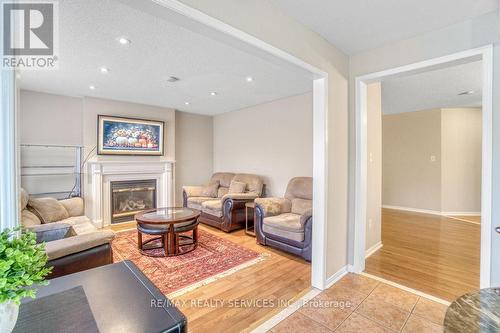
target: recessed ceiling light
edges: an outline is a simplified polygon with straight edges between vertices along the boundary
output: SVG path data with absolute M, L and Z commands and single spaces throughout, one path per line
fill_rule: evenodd
M 186 102 L 183 104 L 188 105 L 190 104 L 190 102 Z
M 174 76 L 170 76 L 167 80 L 167 82 L 173 83 L 178 81 L 181 79 L 178 77 Z
M 215 96 L 219 93 L 215 92 L 211 92 L 210 94 L 211 96 Z
M 125 37 L 120 37 L 119 36 L 118 41 L 121 45 L 127 45 L 131 44 L 131 40 Z
M 254 78 L 253 80 L 253 77 L 248 76 L 246 79 L 247 82 L 253 82 Z
M 108 68 L 103 66 L 104 67 L 100 67 L 100 72 L 104 74 L 105 74 L 109 73 L 109 69 Z
M 469 91 L 465 91 L 458 94 L 459 96 L 464 95 L 471 95 L 475 93 L 475 91 L 471 90 Z
M 89 88 L 90 90 L 94 90 L 97 88 L 93 85 L 90 85 Z

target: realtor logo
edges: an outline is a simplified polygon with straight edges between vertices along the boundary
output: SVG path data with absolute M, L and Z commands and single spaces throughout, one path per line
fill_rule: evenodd
M 3 41 L 3 53 L 2 68 L 43 69 L 53 69 L 57 67 L 58 19 L 57 15 L 58 3 L 55 1 L 20 1 L 2 2 L 2 9 L 3 29 L 2 33 Z

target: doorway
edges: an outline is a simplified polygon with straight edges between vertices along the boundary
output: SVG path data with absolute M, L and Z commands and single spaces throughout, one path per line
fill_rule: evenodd
M 356 175 L 355 198 L 354 255 L 353 272 L 362 273 L 365 269 L 367 227 L 368 223 L 368 189 L 369 179 L 368 175 L 370 159 L 368 152 L 368 135 L 370 118 L 368 114 L 368 93 L 370 84 L 427 72 L 480 61 L 483 75 L 482 80 L 482 130 L 481 139 L 482 143 L 481 164 L 481 187 L 480 192 L 481 200 L 480 209 L 481 213 L 480 224 L 480 262 L 479 266 L 480 288 L 490 287 L 491 233 L 491 179 L 492 129 L 491 125 L 492 113 L 492 46 L 487 46 L 413 64 L 367 75 L 356 78 Z M 400 218 L 391 211 L 383 211 L 385 218 L 394 220 Z M 453 216 L 462 220 L 464 216 Z M 411 228 L 406 232 L 416 232 Z M 373 253 L 378 248 L 371 248 Z

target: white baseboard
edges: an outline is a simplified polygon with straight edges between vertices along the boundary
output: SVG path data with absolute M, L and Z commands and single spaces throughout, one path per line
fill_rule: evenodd
M 365 251 L 365 260 L 377 251 L 383 247 L 383 245 L 381 241 L 380 241 Z
M 348 273 L 348 267 L 347 265 L 343 267 L 335 273 L 325 281 L 325 289 L 327 289 L 343 277 Z
M 382 205 L 382 208 L 397 210 L 414 212 L 419 213 L 436 215 L 443 216 L 477 216 L 481 215 L 481 212 L 447 212 L 432 210 L 423 209 L 408 207 L 397 206 L 387 205 Z
M 427 214 L 437 215 L 441 215 L 441 212 L 439 211 L 423 209 L 408 207 L 397 206 L 387 205 L 382 205 L 382 208 L 397 210 L 407 211 L 420 213 Z
M 481 214 L 481 212 L 442 212 L 441 214 L 445 216 L 480 216 Z

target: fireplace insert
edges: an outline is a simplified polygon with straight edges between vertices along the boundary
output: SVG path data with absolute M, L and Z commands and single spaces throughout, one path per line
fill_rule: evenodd
M 111 223 L 117 223 L 133 221 L 135 214 L 141 211 L 149 209 L 156 208 L 157 185 L 156 180 L 151 180 L 116 181 L 111 182 Z

